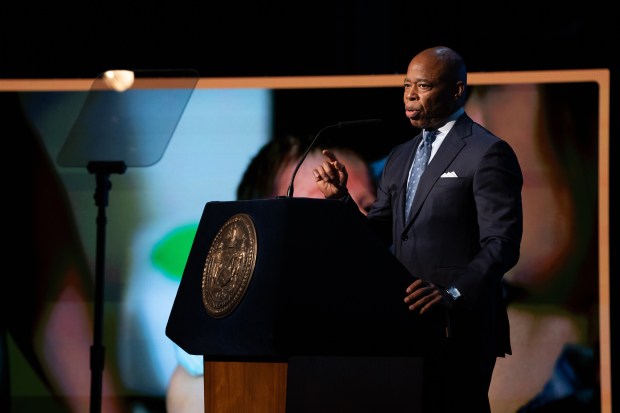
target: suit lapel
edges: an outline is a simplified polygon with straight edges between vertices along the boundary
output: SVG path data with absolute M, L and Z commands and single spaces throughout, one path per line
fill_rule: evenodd
M 472 120 L 467 115 L 463 115 L 456 123 L 445 138 L 434 157 L 432 158 L 420 180 L 414 197 L 410 219 L 406 226 L 408 227 L 416 217 L 419 211 L 430 191 L 441 175 L 445 171 L 465 145 L 464 138 L 471 135 L 471 128 Z

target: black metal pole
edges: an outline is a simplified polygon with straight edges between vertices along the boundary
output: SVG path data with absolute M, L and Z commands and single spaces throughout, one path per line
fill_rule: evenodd
M 90 355 L 91 385 L 90 413 L 101 413 L 102 389 L 102 381 L 105 358 L 105 348 L 103 344 L 103 327 L 105 275 L 105 253 L 107 217 L 105 211 L 108 204 L 108 197 L 111 184 L 109 177 L 111 173 L 124 173 L 126 169 L 125 163 L 121 161 L 114 161 L 110 162 L 89 162 L 88 171 L 96 175 L 96 188 L 94 197 L 98 210 L 96 221 L 97 228 L 95 274 L 94 309 L 94 319 L 93 342 Z

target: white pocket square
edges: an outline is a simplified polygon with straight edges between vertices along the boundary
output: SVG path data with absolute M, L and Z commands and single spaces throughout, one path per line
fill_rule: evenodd
M 453 171 L 449 171 L 451 172 L 446 172 L 441 175 L 441 178 L 458 178 L 457 174 Z

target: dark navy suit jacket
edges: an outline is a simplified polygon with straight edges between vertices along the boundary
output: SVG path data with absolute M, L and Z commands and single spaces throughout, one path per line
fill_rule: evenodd
M 523 180 L 517 157 L 510 145 L 472 120 L 466 113 L 458 118 L 424 172 L 416 192 L 409 221 L 405 221 L 405 196 L 408 173 L 422 134 L 394 148 L 388 157 L 378 186 L 377 198 L 367 217 L 391 245 L 396 256 L 415 277 L 424 279 L 441 287 L 456 286 L 462 294 L 462 300 L 450 313 L 452 337 L 489 355 L 503 356 L 511 353 L 508 319 L 502 289 L 502 277 L 518 262 L 523 225 L 521 195 Z M 445 177 L 445 173 L 452 173 L 457 177 Z

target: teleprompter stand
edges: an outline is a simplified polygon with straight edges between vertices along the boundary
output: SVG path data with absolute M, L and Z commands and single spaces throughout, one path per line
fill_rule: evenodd
M 94 320 L 93 343 L 91 347 L 90 361 L 91 377 L 91 387 L 90 412 L 99 412 L 102 395 L 102 382 L 105 354 L 105 348 L 103 344 L 103 318 L 104 296 L 105 262 L 106 228 L 107 219 L 105 210 L 108 205 L 109 189 L 111 189 L 110 174 L 123 174 L 126 170 L 126 164 L 121 161 L 94 161 L 88 163 L 87 168 L 88 172 L 96 176 L 96 187 L 94 198 L 98 211 L 96 221 L 97 228 L 96 239 L 95 282 Z
M 349 205 L 338 201 L 302 198 L 280 198 L 267 200 L 206 203 L 166 328 L 166 335 L 188 353 L 203 356 L 205 372 L 205 411 L 232 412 L 281 412 L 296 413 L 353 411 L 358 412 L 415 412 L 421 386 L 421 360 L 419 356 L 429 332 L 424 322 L 409 311 L 403 301 L 406 288 L 414 279 L 385 246 L 371 233 L 362 216 Z M 250 216 L 256 230 L 257 248 L 255 269 L 245 293 L 233 311 L 223 317 L 212 317 L 204 300 L 206 264 L 212 242 L 226 222 L 238 214 Z
M 95 175 L 96 183 L 94 198 L 98 211 L 96 221 L 97 227 L 96 242 L 94 322 L 93 339 L 90 356 L 91 384 L 90 413 L 101 412 L 103 373 L 105 361 L 105 349 L 103 342 L 105 272 L 106 214 L 111 186 L 110 174 L 124 174 L 128 166 L 137 167 L 151 166 L 161 159 L 193 91 L 198 78 L 194 71 L 178 70 L 144 71 L 121 71 L 107 71 L 94 80 L 78 116 L 58 156 L 58 163 L 62 166 L 87 168 L 88 172 Z

